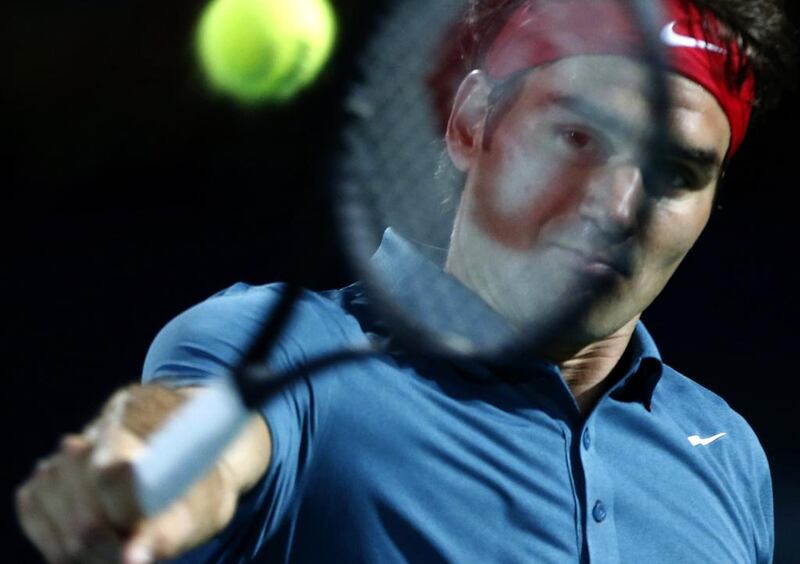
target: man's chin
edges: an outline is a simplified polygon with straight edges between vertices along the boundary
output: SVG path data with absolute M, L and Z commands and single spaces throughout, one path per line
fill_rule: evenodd
M 612 339 L 616 336 L 627 335 L 631 334 L 640 315 L 634 314 L 621 318 L 619 310 L 603 309 L 585 311 L 570 319 L 565 319 L 545 345 L 545 350 L 560 351 L 562 356 L 576 353 L 588 347 Z

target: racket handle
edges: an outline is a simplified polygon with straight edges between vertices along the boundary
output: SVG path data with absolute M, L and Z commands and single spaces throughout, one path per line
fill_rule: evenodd
M 249 418 L 249 412 L 244 406 L 235 388 L 225 379 L 220 379 L 207 387 L 183 406 L 151 437 L 142 453 L 134 460 L 133 469 L 134 486 L 139 506 L 146 516 L 152 516 L 160 512 L 177 499 L 212 467 Z

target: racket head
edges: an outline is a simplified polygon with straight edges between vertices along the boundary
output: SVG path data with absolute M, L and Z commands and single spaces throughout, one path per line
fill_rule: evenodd
M 653 188 L 663 181 L 658 159 L 668 145 L 666 66 L 658 36 L 662 18 L 660 4 L 651 0 L 605 0 L 583 2 L 595 10 L 583 14 L 574 1 L 517 2 L 517 11 L 531 5 L 529 13 L 516 13 L 518 29 L 505 22 L 477 72 L 460 71 L 461 90 L 455 95 L 448 130 L 450 137 L 473 126 L 481 131 L 472 141 L 477 157 L 461 170 L 449 165 L 437 123 L 441 121 L 427 93 L 432 61 L 441 60 L 442 37 L 464 13 L 465 1 L 444 1 L 430 14 L 424 0 L 398 2 L 362 56 L 363 79 L 353 87 L 347 105 L 350 114 L 335 197 L 341 239 L 359 279 L 363 280 L 373 304 L 394 335 L 406 347 L 437 356 L 479 359 L 488 362 L 536 354 L 585 310 L 610 283 L 627 268 L 624 255 L 614 256 L 611 242 L 580 220 L 589 199 L 605 198 L 597 187 L 599 170 L 629 163 Z M 473 124 L 468 121 L 475 98 L 485 110 Z M 590 50 L 593 41 L 609 52 L 579 52 L 575 41 Z M 387 255 L 404 255 L 404 268 L 397 269 Z M 609 29 L 627 34 L 621 39 L 608 36 Z M 459 154 L 449 146 L 449 157 L 458 164 Z M 575 30 L 557 21 L 573 22 L 581 19 Z

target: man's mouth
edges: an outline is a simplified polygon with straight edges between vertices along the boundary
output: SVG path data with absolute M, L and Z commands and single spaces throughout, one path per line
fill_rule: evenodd
M 561 251 L 570 261 L 575 263 L 579 269 L 590 274 L 607 277 L 610 276 L 629 277 L 631 273 L 631 269 L 630 262 L 622 257 L 622 253 L 604 252 L 575 245 L 559 243 L 553 243 L 551 246 Z

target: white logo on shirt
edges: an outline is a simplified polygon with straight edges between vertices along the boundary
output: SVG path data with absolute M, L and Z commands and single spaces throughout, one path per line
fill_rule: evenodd
M 688 437 L 688 439 L 692 446 L 696 447 L 699 446 L 707 446 L 723 437 L 727 434 L 724 432 L 705 438 L 702 438 L 697 435 L 693 435 Z
M 669 46 L 691 48 L 707 50 L 713 52 L 723 54 L 728 53 L 725 49 L 714 44 L 688 36 L 682 35 L 675 31 L 677 21 L 673 21 L 662 28 L 660 36 L 662 42 Z

